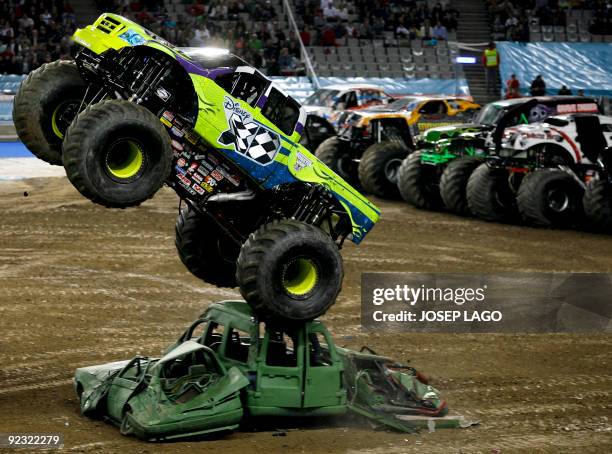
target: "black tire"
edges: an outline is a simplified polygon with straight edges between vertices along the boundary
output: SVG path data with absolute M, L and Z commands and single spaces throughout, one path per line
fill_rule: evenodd
M 517 203 L 519 212 L 524 221 L 529 224 L 546 227 L 565 227 L 577 224 L 582 221 L 584 211 L 582 205 L 584 191 L 580 185 L 573 177 L 563 170 L 543 168 L 535 171 L 525 176 L 519 188 L 517 195 Z
M 44 64 L 39 68 L 32 72 L 28 76 L 22 83 L 14 99 L 13 110 L 13 118 L 17 134 L 21 140 L 32 153 L 40 159 L 55 165 L 62 165 L 62 143 L 67 129 L 75 117 L 85 93 L 86 85 L 82 79 L 74 62 L 58 60 L 54 62 Z
M 382 142 L 371 145 L 362 155 L 358 168 L 359 181 L 366 192 L 385 198 L 399 198 L 398 181 L 399 168 L 402 162 L 408 155 L 410 151 L 406 146 L 398 142 Z
M 588 182 L 583 201 L 584 210 L 587 218 L 595 227 L 607 229 L 612 228 L 612 186 L 608 181 L 597 179 L 592 179 Z
M 356 166 L 347 150 L 346 142 L 341 140 L 337 137 L 329 137 L 320 144 L 315 153 L 315 156 L 338 175 L 348 182 L 356 181 L 357 177 Z
M 436 166 L 421 163 L 421 153 L 417 152 L 411 154 L 403 161 L 398 174 L 398 189 L 401 196 L 405 201 L 421 209 L 437 209 L 441 207 L 442 203 L 439 192 L 438 175 L 438 170 Z
M 323 314 L 334 303 L 341 288 L 343 276 L 343 265 L 337 246 L 328 235 L 317 227 L 294 220 L 282 220 L 265 224 L 252 234 L 242 247 L 238 260 L 237 271 L 237 279 L 242 295 L 258 314 L 264 318 L 289 322 L 311 320 Z
M 173 157 L 169 135 L 157 117 L 144 107 L 124 100 L 109 100 L 93 105 L 81 112 L 69 128 L 64 143 L 63 151 L 64 164 L 68 178 L 80 193 L 94 202 L 105 206 L 122 208 L 137 205 L 152 197 L 169 177 Z
M 313 151 L 317 149 L 326 139 L 336 136 L 336 131 L 332 124 L 325 118 L 312 114 L 307 116 L 306 123 L 300 143 L 305 146 L 308 150 Z
M 468 181 L 473 171 L 482 163 L 482 159 L 477 157 L 467 156 L 466 157 L 458 158 L 450 162 L 444 170 L 440 179 L 440 195 L 443 202 L 448 210 L 457 214 L 464 215 L 470 214 L 467 201 L 467 187 Z
M 466 193 L 467 195 L 468 206 L 473 215 L 485 220 L 495 222 L 509 222 L 515 220 L 517 215 L 516 202 L 515 196 L 508 182 L 508 172 L 504 169 L 493 168 L 484 163 L 475 169 L 468 181 Z
M 215 222 L 208 216 L 199 214 L 193 210 L 188 208 L 182 210 L 178 215 L 175 228 L 175 244 L 180 260 L 193 275 L 205 282 L 221 287 L 236 287 L 236 263 L 240 250 L 240 246 L 227 236 Z

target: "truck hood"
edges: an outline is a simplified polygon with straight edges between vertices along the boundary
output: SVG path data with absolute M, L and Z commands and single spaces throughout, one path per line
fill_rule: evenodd
M 483 125 L 472 123 L 465 123 L 463 124 L 459 124 L 437 127 L 429 129 L 423 134 L 423 139 L 428 142 L 435 142 L 439 140 L 457 137 L 463 134 L 469 133 L 472 134 L 491 129 L 485 125 Z

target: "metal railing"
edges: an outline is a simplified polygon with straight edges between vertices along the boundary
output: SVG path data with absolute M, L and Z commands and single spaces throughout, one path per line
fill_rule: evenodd
M 301 57 L 304 62 L 306 69 L 306 74 L 310 79 L 315 89 L 320 88 L 320 84 L 309 54 L 301 38 L 300 32 L 294 17 L 292 8 L 288 0 L 283 0 L 283 11 L 289 20 L 290 26 L 300 46 Z

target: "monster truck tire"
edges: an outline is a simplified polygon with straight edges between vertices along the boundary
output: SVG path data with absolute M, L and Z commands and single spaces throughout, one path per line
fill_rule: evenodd
M 337 137 L 329 137 L 322 142 L 316 149 L 315 156 L 327 166 L 342 178 L 348 182 L 355 181 L 356 177 L 353 164 L 350 156 L 345 149 L 344 142 Z
M 180 211 L 175 226 L 175 244 L 180 260 L 193 275 L 205 282 L 221 287 L 236 287 L 236 262 L 240 249 L 221 229 L 210 216 L 198 214 L 195 210 L 188 208 Z
M 80 113 L 67 132 L 63 148 L 63 160 L 68 178 L 80 193 L 94 202 L 105 206 L 122 208 L 137 205 L 152 197 L 162 185 L 170 173 L 173 156 L 169 136 L 158 118 L 144 107 L 124 100 L 107 100 L 89 107 Z
M 444 204 L 448 210 L 461 215 L 465 215 L 469 214 L 466 191 L 469 178 L 473 171 L 482 163 L 482 159 L 472 156 L 455 159 L 449 163 L 442 174 L 440 181 L 440 195 Z
M 267 223 L 250 235 L 240 251 L 237 266 L 237 279 L 241 293 L 246 300 L 261 317 L 286 322 L 311 320 L 323 314 L 335 301 L 340 290 L 343 277 L 343 267 L 338 248 L 329 235 L 314 226 L 293 220 L 282 220 Z
M 562 227 L 574 224 L 581 220 L 583 216 L 582 200 L 584 193 L 579 183 L 569 174 L 559 169 L 543 168 L 528 174 L 523 180 L 518 190 L 517 199 L 518 210 L 524 220 L 529 224 L 546 227 Z
M 487 221 L 506 222 L 514 220 L 517 214 L 515 197 L 508 183 L 508 175 L 506 170 L 493 168 L 484 163 L 475 169 L 468 181 L 466 193 L 467 197 L 468 206 L 471 212 L 476 216 Z
M 362 155 L 358 168 L 359 181 L 366 192 L 382 197 L 389 198 L 399 198 L 399 191 L 397 186 L 399 169 L 403 160 L 407 157 L 410 151 L 406 146 L 399 142 L 382 142 L 371 145 Z
M 437 174 L 431 171 L 435 167 L 422 164 L 420 151 L 411 154 L 403 161 L 398 173 L 398 189 L 401 196 L 405 201 L 421 209 L 435 209 L 440 207 L 442 203 L 440 197 L 437 182 Z
M 22 83 L 14 99 L 13 110 L 13 117 L 16 131 L 20 139 L 32 153 L 40 159 L 55 165 L 62 165 L 62 143 L 66 130 L 76 115 L 86 89 L 86 84 L 81 78 L 74 62 L 58 60 L 54 62 L 44 64 L 39 68 L 32 72 L 28 76 Z
M 587 183 L 587 188 L 584 195 L 583 202 L 585 213 L 589 221 L 597 227 L 604 228 L 612 228 L 612 186 L 606 181 L 596 179 L 592 179 Z

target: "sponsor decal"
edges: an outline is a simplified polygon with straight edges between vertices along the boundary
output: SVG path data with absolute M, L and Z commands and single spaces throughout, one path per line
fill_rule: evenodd
M 223 177 L 221 173 L 216 169 L 210 174 L 215 180 L 219 181 L 223 180 Z
M 185 159 L 183 158 L 179 158 L 177 161 L 177 165 L 181 167 L 184 167 L 186 164 L 187 163 Z
M 179 180 L 188 185 L 189 187 L 191 184 L 191 180 L 184 175 L 183 174 L 179 174 L 178 176 Z
M 184 136 L 184 132 L 176 127 L 177 126 L 173 126 L 171 129 L 171 132 L 176 136 L 180 138 Z
M 172 128 L 172 123 L 164 117 L 162 116 L 160 119 L 160 120 L 166 127 L 171 128 Z
M 262 165 L 267 165 L 273 162 L 280 149 L 281 143 L 278 134 L 270 130 L 252 119 L 252 115 L 247 111 L 241 108 L 239 102 L 234 102 L 231 98 L 226 96 L 224 99 L 224 109 L 228 124 L 229 129 L 222 133 L 218 139 L 218 142 L 223 145 L 232 145 L 235 151 L 256 162 Z
M 172 147 L 179 152 L 184 150 L 184 148 L 182 144 L 181 144 L 177 141 L 173 139 L 172 138 L 171 143 Z
M 306 156 L 299 152 L 297 152 L 297 154 L 296 161 L 294 165 L 294 169 L 297 173 L 298 172 L 307 167 L 309 167 L 312 165 L 312 161 L 306 157 Z
M 165 111 L 161 116 L 169 121 L 175 120 L 174 119 L 174 114 L 169 111 Z
M 171 97 L 171 93 L 166 90 L 162 87 L 158 87 L 156 91 L 156 95 L 163 101 L 165 102 Z
M 195 183 L 192 187 L 198 194 L 202 195 L 206 192 L 205 191 L 200 185 L 196 184 Z
M 146 42 L 145 38 L 144 38 L 134 31 L 132 30 L 128 30 L 120 35 L 119 34 L 119 38 L 125 41 L 132 46 L 135 46 L 140 45 Z
M 203 181 L 203 177 L 199 173 L 195 173 L 191 176 L 193 180 L 199 183 L 201 183 Z

